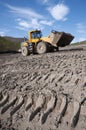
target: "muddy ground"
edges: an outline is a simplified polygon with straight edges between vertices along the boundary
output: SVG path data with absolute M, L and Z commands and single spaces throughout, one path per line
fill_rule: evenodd
M 76 46 L 70 46 L 62 49 L 58 52 L 50 53 L 39 55 L 32 55 L 25 57 L 24 57 L 19 53 L 6 53 L 0 54 L 0 130 L 86 130 L 86 49 L 86 45 L 78 47 Z

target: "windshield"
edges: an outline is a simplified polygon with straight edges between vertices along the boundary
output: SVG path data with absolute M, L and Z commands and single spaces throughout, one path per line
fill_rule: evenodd
M 38 32 L 33 32 L 32 34 L 32 38 L 34 39 L 43 37 L 42 36 L 42 35 L 41 31 L 36 31 Z

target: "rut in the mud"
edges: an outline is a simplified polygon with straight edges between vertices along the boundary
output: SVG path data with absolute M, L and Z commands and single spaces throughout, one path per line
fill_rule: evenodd
M 24 57 L 20 54 L 4 54 L 0 55 L 0 128 L 1 130 L 5 129 L 26 130 L 51 130 L 49 129 L 58 130 L 62 130 L 66 129 L 68 130 L 72 129 L 77 130 L 86 130 L 86 51 L 84 50 L 74 50 L 70 51 L 63 51 L 55 53 L 49 53 L 41 55 L 33 55 L 26 57 Z

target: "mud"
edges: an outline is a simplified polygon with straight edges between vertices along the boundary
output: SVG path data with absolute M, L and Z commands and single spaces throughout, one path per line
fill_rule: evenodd
M 0 130 L 86 130 L 86 48 L 85 44 L 84 47 L 71 47 L 71 46 L 61 49 L 61 51 L 52 53 L 49 53 L 41 55 L 32 55 L 25 57 L 24 57 L 19 53 L 14 54 L 12 53 L 6 53 L 0 54 Z

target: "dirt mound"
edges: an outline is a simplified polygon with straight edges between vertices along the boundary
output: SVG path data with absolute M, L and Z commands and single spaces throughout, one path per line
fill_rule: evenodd
M 86 130 L 86 51 L 84 50 L 80 50 L 76 51 L 63 51 L 55 53 L 51 53 L 40 55 L 33 55 L 26 57 L 24 57 L 20 54 L 4 54 L 0 55 L 0 129 L 3 130 L 58 130 L 82 130 Z

